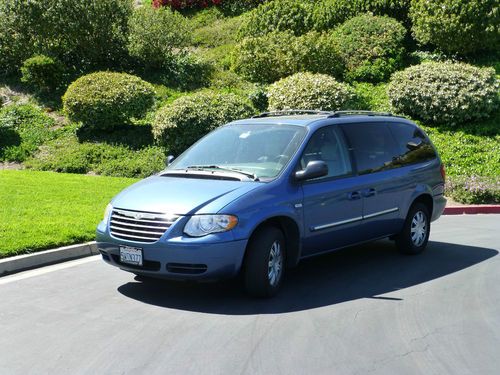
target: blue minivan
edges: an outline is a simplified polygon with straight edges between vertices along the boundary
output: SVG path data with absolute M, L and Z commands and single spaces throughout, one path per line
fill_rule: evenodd
M 443 195 L 445 176 L 444 167 L 434 147 L 424 132 L 411 121 L 386 113 L 355 111 L 322 112 L 314 111 L 288 111 L 262 114 L 253 118 L 232 122 L 209 133 L 167 166 L 165 170 L 128 187 L 114 198 L 106 209 L 103 221 L 97 226 L 97 245 L 105 262 L 142 277 L 188 280 L 213 280 L 242 274 L 246 290 L 252 295 L 267 297 L 274 295 L 281 285 L 287 268 L 294 266 L 302 259 L 364 242 L 388 237 L 394 240 L 397 248 L 405 254 L 417 254 L 425 249 L 430 233 L 430 224 L 442 214 L 446 201 Z

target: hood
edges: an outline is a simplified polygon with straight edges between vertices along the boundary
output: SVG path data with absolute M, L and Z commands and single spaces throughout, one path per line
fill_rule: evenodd
M 261 185 L 259 182 L 218 180 L 176 177 L 167 176 L 153 176 L 132 185 L 121 192 L 112 201 L 113 207 L 117 208 L 150 212 L 157 212 L 181 215 L 194 214 L 210 204 L 211 213 L 216 213 L 232 201 Z

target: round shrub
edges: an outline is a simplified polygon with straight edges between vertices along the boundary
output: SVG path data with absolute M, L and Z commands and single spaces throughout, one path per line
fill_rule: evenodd
M 243 23 L 239 31 L 239 36 L 261 36 L 273 31 L 283 31 L 287 30 L 296 35 L 300 35 L 305 33 L 311 29 L 311 22 L 312 6 L 309 2 L 298 0 L 274 0 L 261 5 L 247 14 Z
M 186 18 L 179 13 L 175 12 L 168 8 L 155 9 L 151 7 L 142 6 L 134 11 L 129 23 L 130 31 L 128 45 L 128 50 L 131 56 L 141 65 L 146 68 L 160 68 L 171 67 L 175 56 L 182 52 L 182 48 L 188 44 L 189 40 L 189 32 Z
M 97 72 L 79 78 L 69 86 L 63 97 L 64 110 L 72 121 L 81 122 L 86 128 L 109 129 L 128 122 L 133 118 L 142 118 L 154 103 L 155 93 L 153 86 L 138 77 L 124 73 L 102 72 Z
M 233 54 L 233 69 L 247 79 L 254 82 L 271 83 L 279 79 L 301 71 L 306 71 L 329 74 L 335 76 L 342 76 L 343 67 L 332 40 L 328 35 L 315 32 L 296 37 L 289 31 L 284 32 L 273 32 L 261 37 L 245 38 L 236 48 Z
M 8 0 L 1 0 L 0 5 L 0 66 L 7 72 L 16 72 L 24 61 L 37 53 L 56 57 L 67 66 L 73 66 L 81 70 L 107 67 L 120 64 L 126 59 L 126 42 L 128 31 L 128 20 L 132 10 L 131 0 L 32 0 L 28 1 Z
M 348 86 L 327 75 L 322 74 L 302 73 L 298 73 L 294 75 L 283 79 L 270 86 L 268 95 L 269 99 L 269 110 L 301 109 L 310 110 L 334 110 L 345 109 L 354 104 L 355 96 L 353 90 Z
M 165 106 L 159 110 L 153 123 L 153 135 L 158 142 L 164 145 L 171 153 L 178 154 L 182 152 L 201 137 L 210 131 L 224 124 L 234 120 L 248 117 L 255 112 L 254 108 L 244 99 L 234 94 L 222 94 L 209 91 L 205 91 L 177 99 L 172 104 Z
M 21 81 L 27 84 L 33 88 L 41 92 L 48 92 L 53 91 L 58 88 L 62 81 L 64 69 L 64 66 L 56 59 L 43 55 L 36 55 L 24 61 L 24 62 L 21 68 L 21 75 L 22 73 Z
M 465 1 L 455 0 L 430 1 L 425 0 L 412 0 L 411 4 L 410 15 L 413 25 L 412 29 L 415 39 L 422 44 L 430 44 L 436 46 L 440 51 L 463 55 L 485 50 L 499 51 L 500 47 L 500 15 L 498 0 L 469 0 Z
M 499 86 L 495 76 L 495 71 L 491 68 L 479 68 L 464 63 L 438 62 L 430 62 L 410 67 L 394 74 L 387 89 L 390 102 L 395 111 L 416 117 L 429 122 L 455 124 L 487 117 L 498 108 L 498 92 Z
M 370 14 L 365 14 L 353 18 L 345 22 L 334 31 L 333 36 L 338 52 L 346 67 L 346 79 L 350 81 L 365 81 L 378 82 L 386 79 L 401 66 L 404 53 L 404 40 L 406 32 L 405 28 L 396 20 L 385 16 L 374 16 Z
M 386 15 L 395 18 L 407 26 L 409 23 L 408 15 L 410 4 L 410 0 L 320 0 L 315 4 L 312 19 L 312 23 L 315 30 L 321 31 L 331 29 L 353 17 L 363 13 L 370 12 L 376 15 Z

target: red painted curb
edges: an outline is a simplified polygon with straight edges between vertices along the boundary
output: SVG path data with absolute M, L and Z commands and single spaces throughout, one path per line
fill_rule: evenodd
M 500 205 L 465 205 L 463 206 L 450 206 L 446 207 L 443 213 L 445 215 L 450 215 L 473 214 L 500 214 Z

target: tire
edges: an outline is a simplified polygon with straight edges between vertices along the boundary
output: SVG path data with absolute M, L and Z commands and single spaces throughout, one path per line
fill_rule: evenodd
M 416 203 L 411 206 L 406 219 L 403 230 L 399 234 L 395 236 L 396 245 L 399 251 L 404 254 L 415 255 L 421 253 L 426 247 L 430 233 L 430 216 L 428 207 L 421 203 Z
M 246 252 L 246 257 L 244 269 L 244 282 L 246 291 L 252 296 L 265 298 L 274 296 L 278 291 L 282 283 L 285 269 L 285 259 L 286 253 L 285 242 L 285 238 L 281 230 L 274 227 L 265 227 L 254 234 L 250 240 Z

